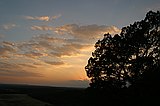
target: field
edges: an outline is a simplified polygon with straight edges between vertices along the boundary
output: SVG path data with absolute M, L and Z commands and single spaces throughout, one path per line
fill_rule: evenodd
M 85 89 L 83 88 L 72 88 L 54 87 L 40 86 L 22 85 L 16 85 L 0 84 L 0 106 L 80 106 L 85 105 L 84 101 L 80 101 L 84 96 Z
M 0 106 L 54 106 L 48 103 L 43 102 L 39 100 L 33 98 L 25 94 L 1 94 L 0 97 Z
M 160 105 L 160 102 L 156 100 L 158 99 L 160 93 L 154 92 L 151 88 L 150 91 L 144 92 L 145 90 L 137 90 L 135 91 L 134 89 L 129 91 L 125 94 L 126 90 L 125 92 L 121 92 L 113 91 L 115 92 L 95 91 L 82 88 L 73 88 L 57 87 L 41 86 L 21 85 L 0 84 L 0 106 L 118 106 L 116 105 L 122 106 L 129 106 L 133 105 L 135 106 L 154 105 Z M 146 93 L 149 92 L 151 93 Z

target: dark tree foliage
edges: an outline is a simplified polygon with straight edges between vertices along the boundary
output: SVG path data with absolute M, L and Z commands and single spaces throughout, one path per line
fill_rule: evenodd
M 123 88 L 129 85 L 129 84 L 133 85 L 138 81 L 144 78 L 144 75 L 149 75 L 145 73 L 152 73 L 156 71 L 160 71 L 158 68 L 160 65 L 160 13 L 159 11 L 155 12 L 149 11 L 146 15 L 145 19 L 141 21 L 135 23 L 129 26 L 125 27 L 123 27 L 121 32 L 120 35 L 117 34 L 113 36 L 109 34 L 104 34 L 104 38 L 102 40 L 98 40 L 95 45 L 95 50 L 90 58 L 86 67 L 85 68 L 88 77 L 92 79 L 90 84 L 91 88 L 117 88 L 115 89 Z

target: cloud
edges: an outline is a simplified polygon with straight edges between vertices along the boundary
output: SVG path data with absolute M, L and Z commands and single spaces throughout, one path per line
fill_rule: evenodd
M 48 55 L 49 54 L 37 52 L 31 51 L 27 52 L 26 52 L 23 54 L 20 55 L 26 56 L 32 58 L 38 58 L 43 57 Z
M 20 63 L 19 66 L 31 68 L 37 68 L 37 66 L 35 65 L 30 63 L 30 64 L 27 63 L 23 64 L 25 63 Z
M 47 34 L 41 34 L 33 37 L 32 40 L 43 41 L 51 42 L 56 43 L 62 43 L 66 41 L 67 39 L 62 38 L 58 38 L 56 37 L 52 34 L 45 33 Z
M 24 17 L 29 20 L 36 20 L 45 21 L 49 21 L 50 17 L 48 16 L 39 16 L 41 17 L 35 16 L 36 17 L 29 16 Z
M 49 22 L 47 21 L 52 21 L 61 17 L 61 14 L 57 14 L 59 15 L 51 16 L 25 16 L 26 19 L 31 20 L 35 20 L 44 21 Z
M 33 58 L 37 58 L 47 56 L 58 57 L 58 58 L 62 56 L 70 56 L 78 54 L 80 54 L 81 49 L 84 49 L 89 47 L 92 45 L 87 44 L 79 43 L 75 41 L 68 39 L 61 38 L 57 38 L 48 34 L 44 35 L 41 35 L 33 37 L 32 40 L 31 40 L 27 42 L 23 42 L 18 45 L 18 48 L 22 51 L 26 51 L 22 53 L 23 55 Z
M 19 69 L 21 67 L 17 65 L 18 64 L 8 62 L 0 61 L 0 69 L 2 70 L 15 69 Z
M 102 26 L 96 25 L 92 25 L 80 26 L 76 24 L 67 24 L 69 25 L 65 25 L 53 28 L 54 27 L 44 26 L 40 26 L 42 27 L 36 26 L 32 27 L 33 30 L 54 30 L 56 34 L 63 34 L 62 37 L 56 37 L 55 34 L 43 34 L 36 36 L 32 37 L 32 39 L 28 41 L 16 43 L 5 41 L 2 42 L 0 48 L 0 55 L 3 57 L 19 55 L 19 56 L 23 56 L 36 59 L 36 58 L 47 57 L 51 57 L 60 58 L 63 56 L 74 56 L 82 53 L 83 50 L 87 50 L 87 48 L 91 48 L 93 45 L 94 44 L 90 42 L 93 41 L 97 40 L 97 39 L 102 37 L 104 33 L 109 33 L 107 32 L 113 33 L 117 33 L 120 31 L 117 27 L 113 26 L 109 26 L 101 25 Z M 66 35 L 68 36 L 63 36 Z M 67 38 L 62 38 L 65 37 Z M 96 39 L 91 39 L 94 38 Z
M 51 20 L 54 20 L 59 18 L 63 15 L 59 14 L 55 16 L 53 16 L 52 15 Z
M 117 33 L 120 31 L 117 27 L 113 26 L 97 25 L 87 25 L 67 24 L 69 25 L 64 25 L 56 27 L 49 26 L 45 25 L 39 26 L 36 25 L 31 27 L 32 31 L 33 30 L 50 31 L 52 33 L 46 33 L 33 36 L 31 39 L 19 42 L 0 41 L 0 76 L 6 76 L 9 78 L 14 77 L 21 78 L 26 77 L 28 80 L 28 77 L 33 77 L 34 81 L 36 80 L 40 80 L 41 79 L 37 78 L 42 76 L 41 80 L 49 81 L 53 80 L 54 81 L 66 79 L 64 80 L 71 80 L 59 84 L 60 87 L 60 85 L 67 86 L 82 87 L 87 87 L 88 85 L 88 80 L 76 80 L 78 79 L 82 79 L 85 76 L 84 71 L 83 73 L 84 69 L 85 62 L 87 62 L 88 57 L 91 53 L 93 49 L 92 49 L 94 44 L 98 39 L 102 38 L 104 33 Z M 55 19 L 58 17 L 53 17 L 51 18 Z M 36 20 L 34 19 L 30 17 L 31 20 Z M 68 73 L 68 75 L 65 74 Z M 63 78 L 60 77 L 63 76 Z
M 14 46 L 14 43 L 9 42 L 5 41 L 4 41 L 0 43 L 0 56 L 3 57 L 8 57 L 10 53 L 11 54 L 16 53 L 17 50 L 16 49 Z
M 12 76 L 27 77 L 34 77 L 32 76 L 37 77 L 43 76 L 41 74 L 34 72 L 32 72 L 25 70 L 24 66 L 25 68 L 26 66 L 30 68 L 37 68 L 33 65 L 35 64 L 25 64 L 19 63 L 21 64 L 16 63 L 1 61 L 0 62 L 0 76 Z
M 24 45 L 21 45 L 21 49 L 24 50 L 25 48 L 26 53 L 25 51 L 22 55 L 32 58 L 37 58 L 49 56 L 53 57 L 53 56 L 58 58 L 62 56 L 70 56 L 78 54 L 80 54 L 80 50 L 86 48 L 90 47 L 92 45 L 85 45 L 73 43 L 71 44 L 64 44 L 60 46 L 59 44 L 59 46 L 56 44 L 52 42 L 53 43 L 49 43 L 48 41 L 38 41 L 37 43 L 33 42 L 35 43 L 27 43 L 29 44 L 25 43 Z
M 17 47 L 18 47 L 20 51 L 24 51 L 23 54 L 26 54 L 24 53 L 29 54 L 36 54 L 40 52 L 40 53 L 44 53 L 49 50 L 53 50 L 55 48 L 53 44 L 56 44 L 54 42 L 54 38 L 44 37 L 38 36 L 40 37 L 33 37 L 32 40 L 26 42 L 22 42 L 17 45 Z M 39 56 L 43 56 L 41 55 L 39 54 Z
M 58 61 L 60 62 L 50 61 L 45 61 L 45 63 L 52 65 L 64 65 L 64 62 Z
M 57 27 L 54 30 L 54 32 L 61 35 L 66 34 L 72 35 L 72 36 L 76 38 L 87 39 L 95 38 L 99 38 L 100 34 L 102 36 L 103 34 L 108 33 L 113 34 L 120 33 L 121 30 L 118 28 L 114 26 L 98 25 L 94 24 L 92 25 L 80 26 L 76 24 L 67 24 L 69 25 L 65 25 Z
M 84 43 L 91 43 L 95 42 L 95 40 L 102 38 L 102 37 L 105 33 L 109 33 L 113 35 L 119 33 L 120 33 L 121 30 L 118 28 L 114 26 L 98 25 L 94 24 L 90 25 L 80 25 L 82 26 L 75 24 L 66 24 L 68 25 L 64 25 L 56 27 L 49 26 L 45 25 L 39 26 L 32 26 L 31 29 L 34 30 L 47 31 L 51 31 L 56 32 L 54 33 L 62 36 L 65 38 L 66 36 L 66 41 L 73 43 L 73 42 Z
M 90 47 L 90 45 L 82 44 L 74 43 L 70 43 L 72 44 L 66 44 L 60 47 L 57 47 L 54 52 L 53 50 L 50 54 L 52 57 L 52 55 L 55 56 L 59 57 L 66 56 L 72 56 L 80 54 L 81 50 L 82 49 Z
M 53 30 L 53 27 L 49 26 L 42 25 L 44 26 L 32 26 L 31 29 L 34 30 L 46 31 Z
M 38 73 L 31 72 L 23 70 L 14 70 L 8 69 L 10 70 L 4 70 L 0 68 L 0 76 L 4 76 L 2 77 L 6 76 L 19 77 L 42 77 L 42 75 Z
M 8 30 L 12 29 L 16 27 L 16 24 L 11 23 L 9 24 L 5 24 L 0 26 L 0 29 Z

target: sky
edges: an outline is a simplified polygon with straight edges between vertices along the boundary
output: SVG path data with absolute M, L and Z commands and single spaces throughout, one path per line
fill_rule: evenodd
M 155 11 L 160 10 L 160 0 L 0 0 L 0 67 L 0 83 L 19 84 L 47 85 L 52 86 L 79 87 L 89 87 L 89 79 L 87 76 L 84 68 L 87 64 L 89 58 L 94 50 L 94 45 L 97 40 L 102 39 L 105 33 L 109 33 L 113 35 L 120 33 L 122 27 L 132 24 L 136 21 L 144 19 L 146 13 L 151 10 Z

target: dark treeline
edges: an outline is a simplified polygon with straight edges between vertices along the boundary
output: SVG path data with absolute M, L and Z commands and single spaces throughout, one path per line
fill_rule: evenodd
M 160 104 L 157 100 L 160 96 L 160 38 L 160 13 L 158 10 L 157 12 L 149 11 L 146 15 L 145 19 L 134 23 L 126 27 L 123 27 L 120 34 L 112 35 L 108 34 L 104 34 L 104 38 L 102 40 L 98 40 L 95 45 L 95 50 L 90 58 L 86 67 L 85 68 L 87 75 L 91 80 L 90 86 L 88 89 L 89 93 L 94 95 L 93 97 L 93 101 L 97 100 L 99 104 L 124 105 L 133 105 L 137 106 L 142 105 L 147 105 Z

